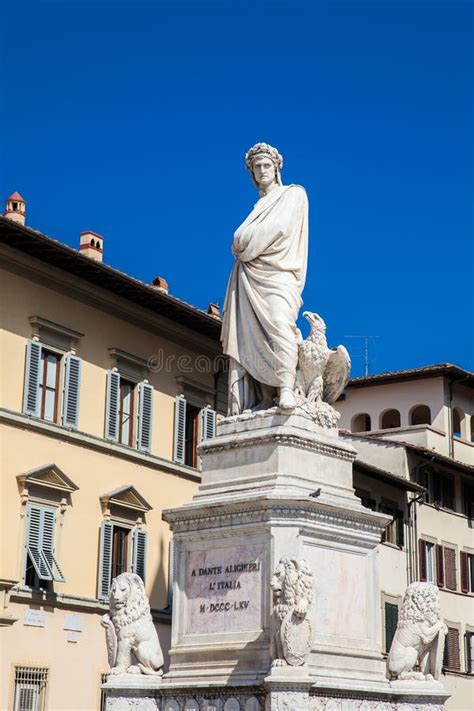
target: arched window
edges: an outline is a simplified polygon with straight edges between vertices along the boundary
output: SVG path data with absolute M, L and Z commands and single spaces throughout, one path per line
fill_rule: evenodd
M 420 405 L 415 407 L 411 410 L 410 417 L 410 424 L 413 425 L 431 424 L 431 415 L 430 408 L 425 405 Z
M 462 427 L 464 418 L 464 414 L 459 408 L 454 408 L 452 412 L 452 427 L 453 437 L 461 438 L 462 434 Z
M 391 409 L 386 411 L 382 414 L 380 424 L 382 429 L 387 429 L 400 427 L 401 423 L 401 419 L 399 411 L 395 409 Z
M 92 238 L 90 242 L 91 246 L 95 247 L 96 246 L 95 243 L 94 238 L 93 240 Z
M 369 414 L 365 413 L 360 413 L 352 418 L 351 431 L 355 433 L 359 432 L 363 432 L 370 431 L 371 427 L 371 419 Z

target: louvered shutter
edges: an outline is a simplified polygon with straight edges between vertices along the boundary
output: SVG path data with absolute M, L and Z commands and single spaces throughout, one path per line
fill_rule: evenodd
M 420 581 L 426 581 L 427 579 L 426 553 L 426 542 L 420 538 L 419 543 L 419 571 Z
M 446 547 L 444 550 L 445 574 L 445 582 L 446 588 L 453 591 L 457 589 L 456 578 L 456 555 L 454 550 Z
M 397 626 L 398 620 L 398 605 L 391 603 L 385 602 L 385 651 L 387 654 L 390 650 Z
M 81 359 L 69 353 L 65 360 L 65 379 L 64 388 L 63 411 L 63 425 L 77 430 L 78 425 L 81 366 Z
M 436 544 L 435 549 L 436 547 L 436 562 L 437 584 L 440 587 L 444 587 L 444 555 L 443 546 Z
M 54 553 L 55 511 L 48 509 L 43 509 L 42 514 L 43 519 L 41 549 L 41 556 L 46 562 L 55 581 L 64 583 L 65 579 Z
M 459 631 L 454 628 L 448 628 L 448 632 L 445 639 L 445 644 L 443 666 L 451 670 L 460 671 L 460 660 L 459 637 Z
M 53 580 L 52 572 L 49 567 L 47 560 L 42 555 L 42 545 L 44 520 L 43 515 L 44 508 L 31 505 L 28 512 L 27 552 L 34 567 L 37 575 L 40 580 Z
M 174 461 L 181 464 L 185 464 L 185 438 L 186 416 L 186 401 L 184 397 L 178 395 L 175 402 L 175 422 L 174 445 Z
M 201 442 L 212 438 L 215 436 L 216 420 L 216 412 L 210 408 L 206 406 L 201 412 Z
M 399 547 L 403 547 L 405 542 L 404 529 L 404 516 L 403 511 L 399 510 L 396 513 L 396 520 L 395 524 L 396 528 L 396 543 Z
M 143 383 L 139 387 L 139 411 L 138 432 L 137 443 L 140 450 L 149 452 L 151 448 L 152 432 L 153 402 L 153 386 Z
M 133 533 L 133 545 L 132 568 L 132 572 L 136 574 L 145 582 L 146 566 L 147 533 L 145 530 L 139 529 L 135 529 Z
M 27 345 L 24 395 L 23 412 L 30 415 L 39 416 L 40 400 L 39 386 L 41 367 L 41 359 L 42 347 L 40 343 L 36 341 L 28 341 Z
M 474 672 L 474 632 L 468 632 L 465 634 L 466 656 L 466 671 L 472 675 Z
M 105 434 L 107 439 L 114 441 L 118 441 L 119 427 L 119 413 L 120 391 L 120 376 L 118 372 L 114 371 L 108 371 L 107 376 L 106 412 L 106 417 Z
M 98 590 L 98 599 L 108 599 L 111 580 L 112 560 L 113 532 L 113 524 L 108 521 L 103 521 L 101 525 L 99 552 L 99 567 Z
M 467 553 L 461 550 L 460 555 L 461 582 L 461 590 L 464 594 L 469 592 L 469 559 Z

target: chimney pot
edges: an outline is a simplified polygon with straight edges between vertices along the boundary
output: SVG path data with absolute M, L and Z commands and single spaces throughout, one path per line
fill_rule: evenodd
M 168 293 L 169 289 L 168 283 L 163 277 L 159 276 L 155 276 L 152 281 L 152 286 L 156 289 L 165 293 Z
M 85 231 L 80 233 L 80 244 L 79 249 L 80 253 L 96 261 L 103 262 L 103 244 L 104 238 L 96 232 L 90 231 Z
M 219 305 L 218 305 L 214 303 L 210 303 L 207 310 L 207 314 L 217 319 L 221 319 L 220 312 Z
M 15 191 L 6 199 L 6 210 L 3 216 L 22 225 L 25 225 L 26 213 L 26 202 L 19 193 Z

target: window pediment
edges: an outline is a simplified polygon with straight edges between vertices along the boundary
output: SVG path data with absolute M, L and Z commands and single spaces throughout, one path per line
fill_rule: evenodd
M 39 316 L 35 315 L 28 318 L 32 327 L 33 337 L 39 339 L 42 343 L 67 351 L 76 349 L 79 341 L 84 335 L 84 334 L 65 326 L 61 325 Z
M 113 505 L 137 511 L 144 514 L 153 509 L 152 507 L 140 494 L 133 485 L 125 485 L 102 495 L 100 499 L 102 505 L 105 513 L 110 512 L 110 507 Z
M 117 369 L 121 375 L 129 378 L 134 381 L 139 382 L 145 379 L 148 374 L 149 368 L 147 360 L 124 351 L 115 347 L 108 348 L 109 356 L 111 356 L 113 367 Z
M 52 463 L 39 467 L 17 476 L 17 480 L 20 486 L 20 494 L 22 499 L 22 503 L 27 503 L 29 496 L 29 489 L 33 486 L 56 491 L 63 492 L 64 496 L 80 489 L 56 464 Z

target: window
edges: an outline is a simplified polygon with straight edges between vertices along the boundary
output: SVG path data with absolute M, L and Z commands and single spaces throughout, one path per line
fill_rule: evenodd
M 106 695 L 105 691 L 101 688 L 100 695 L 100 711 L 106 711 Z M 100 685 L 106 684 L 108 680 L 108 673 L 101 673 L 100 678 Z
M 77 428 L 78 424 L 81 359 L 71 353 L 63 354 L 48 349 L 38 341 L 29 341 L 27 347 L 25 382 L 23 412 L 53 422 L 58 422 L 60 394 L 61 367 L 63 363 L 63 374 L 64 378 L 62 412 L 62 424 L 71 428 Z
M 111 580 L 121 574 L 127 571 L 128 543 L 128 537 L 130 530 L 113 525 L 112 550 L 111 573 Z
M 14 711 L 44 711 L 45 707 L 46 690 L 48 678 L 48 668 L 42 667 L 15 666 L 15 673 L 14 703 L 13 706 Z
M 57 354 L 50 352 L 43 348 L 41 355 L 40 377 L 39 378 L 40 417 L 55 422 L 57 417 L 59 386 L 59 370 L 60 358 Z
M 390 409 L 382 414 L 380 423 L 381 429 L 385 429 L 396 428 L 400 427 L 401 423 L 401 419 L 399 410 L 394 409 Z
M 194 467 L 197 467 L 197 453 L 196 449 L 198 442 L 198 433 L 199 409 L 188 404 L 186 408 L 185 425 L 184 450 L 184 464 Z
M 105 434 L 108 439 L 129 446 L 136 446 L 143 451 L 150 451 L 152 438 L 153 394 L 153 387 L 147 383 L 143 382 L 137 385 L 133 382 L 122 377 L 119 372 L 112 370 L 107 375 L 106 412 Z M 135 396 L 138 392 L 138 408 L 135 407 Z
M 460 555 L 461 584 L 461 591 L 464 593 L 474 593 L 474 555 L 461 550 Z
M 351 426 L 351 430 L 353 433 L 370 431 L 371 427 L 371 420 L 370 416 L 366 413 L 361 413 L 353 417 Z
M 376 509 L 376 500 L 372 498 L 370 492 L 365 490 L 356 488 L 354 492 L 356 497 L 360 498 L 362 505 L 365 507 L 375 511 Z
M 460 438 L 462 437 L 462 427 L 464 418 L 464 414 L 458 408 L 454 408 L 452 412 L 452 429 L 453 437 Z
M 397 604 L 386 602 L 384 604 L 385 650 L 387 654 L 389 653 L 398 622 L 399 608 Z
M 457 587 L 456 570 L 456 553 L 454 549 L 447 547 L 443 547 L 444 567 L 445 587 L 449 590 L 456 591 Z
M 468 631 L 465 635 L 465 641 L 466 663 L 466 672 L 469 674 L 474 674 L 474 631 Z
M 177 396 L 175 406 L 175 430 L 174 453 L 174 460 L 178 463 L 194 467 L 198 466 L 197 447 L 199 442 L 214 437 L 216 425 L 216 412 L 209 407 L 200 408 L 191 404 L 182 396 Z
M 123 525 L 110 521 L 104 521 L 101 526 L 99 554 L 99 568 L 98 595 L 99 599 L 107 599 L 113 578 L 124 572 L 137 573 L 145 583 L 146 560 L 147 532 L 141 528 Z
M 465 515 L 474 520 L 474 487 L 464 484 L 463 489 L 463 510 Z
M 27 528 L 25 546 L 25 584 L 30 587 L 38 587 L 45 581 L 50 581 L 64 582 L 64 577 L 54 552 L 55 532 L 56 511 L 52 508 L 30 504 L 28 508 L 27 519 Z
M 387 525 L 382 535 L 382 542 L 391 543 L 400 547 L 404 547 L 404 515 L 402 511 L 393 506 L 381 504 L 379 510 L 383 513 L 390 514 L 394 520 Z
M 452 476 L 443 475 L 436 471 L 432 473 L 431 488 L 431 499 L 433 504 L 455 511 L 455 498 L 454 481 Z
M 425 405 L 419 405 L 412 409 L 410 416 L 410 424 L 413 425 L 431 424 L 431 412 L 429 407 Z
M 435 583 L 434 572 L 435 574 L 435 564 L 434 560 L 435 548 L 435 544 L 421 539 L 419 541 L 419 561 L 420 581 L 426 581 Z
M 119 420 L 119 434 L 118 441 L 129 446 L 132 446 L 133 440 L 133 426 L 134 404 L 134 384 L 121 378 L 120 381 L 120 389 L 119 410 L 118 414 Z
M 460 662 L 459 632 L 458 628 L 451 627 L 448 626 L 448 632 L 445 639 L 445 643 L 443 665 L 445 669 L 453 671 L 459 671 L 461 667 Z

